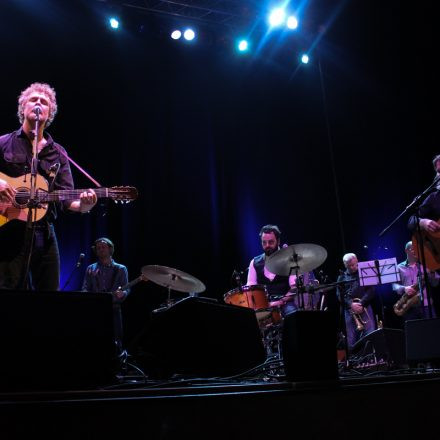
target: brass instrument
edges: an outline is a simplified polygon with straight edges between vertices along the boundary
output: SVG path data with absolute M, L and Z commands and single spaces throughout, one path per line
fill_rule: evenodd
M 363 314 L 367 315 L 366 316 L 366 320 L 362 319 L 362 314 L 359 314 L 354 312 L 350 308 L 350 312 L 355 322 L 357 330 L 359 331 L 363 331 L 365 327 L 365 325 L 369 320 L 370 318 L 368 314 L 368 312 L 365 308 Z M 361 300 L 358 298 L 353 298 L 352 302 L 357 303 L 361 303 Z
M 397 316 L 402 316 L 412 307 L 420 305 L 421 301 L 420 294 L 418 293 L 410 296 L 405 292 L 398 301 L 394 304 L 393 309 Z M 418 283 L 415 284 L 410 286 L 418 292 L 419 288 Z

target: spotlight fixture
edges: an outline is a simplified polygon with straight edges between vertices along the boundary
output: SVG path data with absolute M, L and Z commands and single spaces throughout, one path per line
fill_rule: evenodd
M 111 17 L 109 20 L 109 24 L 112 29 L 118 29 L 120 24 L 118 19 L 114 17 Z
M 308 64 L 309 60 L 309 56 L 307 54 L 303 54 L 301 57 L 301 62 L 304 64 Z
M 181 38 L 182 34 L 183 33 L 179 30 L 174 30 L 171 34 L 171 38 L 175 40 L 177 40 Z
M 247 40 L 243 39 L 239 41 L 237 46 L 239 51 L 242 52 L 246 52 L 249 48 L 249 44 Z
M 287 23 L 286 21 L 287 28 L 292 29 L 292 30 L 297 28 L 298 26 L 298 19 L 294 16 L 292 15 L 287 18 Z
M 284 9 L 280 7 L 278 8 L 273 9 L 269 15 L 269 23 L 271 27 L 275 27 L 279 26 L 283 24 L 286 18 L 286 14 Z
M 184 34 L 184 38 L 188 41 L 192 41 L 195 37 L 195 32 L 190 28 L 189 28 L 185 30 L 183 36 Z

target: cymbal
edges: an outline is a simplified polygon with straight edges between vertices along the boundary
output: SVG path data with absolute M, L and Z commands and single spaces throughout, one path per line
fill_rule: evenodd
M 191 293 L 199 293 L 205 291 L 206 287 L 200 280 L 186 273 L 176 269 L 164 266 L 154 265 L 149 265 L 142 267 L 141 271 L 148 279 L 161 286 L 182 292 Z
M 266 256 L 265 265 L 269 271 L 277 275 L 286 276 L 306 273 L 311 271 L 320 266 L 327 258 L 327 250 L 321 246 L 314 244 L 307 243 L 305 244 L 298 244 L 288 246 L 277 251 L 268 257 Z

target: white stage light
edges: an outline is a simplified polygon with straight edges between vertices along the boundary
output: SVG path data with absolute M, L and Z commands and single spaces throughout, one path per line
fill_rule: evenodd
M 273 27 L 279 26 L 284 23 L 286 16 L 286 14 L 283 8 L 277 8 L 273 10 L 272 11 L 269 16 L 269 24 Z
M 185 30 L 184 34 L 184 38 L 189 41 L 193 40 L 195 37 L 195 32 L 191 29 L 189 28 Z
M 287 18 L 287 22 L 286 24 L 289 29 L 296 29 L 298 26 L 298 21 L 296 17 L 294 16 L 290 16 Z
M 180 30 L 174 30 L 171 34 L 171 38 L 175 40 L 176 40 L 180 39 L 182 34 Z

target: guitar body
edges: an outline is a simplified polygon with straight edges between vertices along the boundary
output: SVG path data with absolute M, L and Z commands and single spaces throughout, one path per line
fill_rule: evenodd
M 429 270 L 434 271 L 440 269 L 440 231 L 435 233 L 427 232 L 421 229 L 426 266 Z M 419 243 L 418 234 L 414 234 L 412 238 L 412 242 L 416 252 L 420 262 L 422 257 L 419 254 L 419 250 L 420 248 Z
M 9 185 L 16 189 L 17 193 L 13 203 L 0 202 L 0 227 L 2 226 L 11 220 L 18 220 L 27 221 L 29 209 L 27 207 L 27 203 L 29 198 L 31 178 L 30 174 L 28 174 L 15 178 L 10 177 L 0 172 L 0 179 L 7 181 Z M 46 202 L 37 207 L 33 215 L 32 221 L 39 221 L 47 214 L 48 206 Z M 47 193 L 48 189 L 48 183 L 43 177 L 37 174 L 36 179 L 36 183 L 37 195 L 42 192 Z

